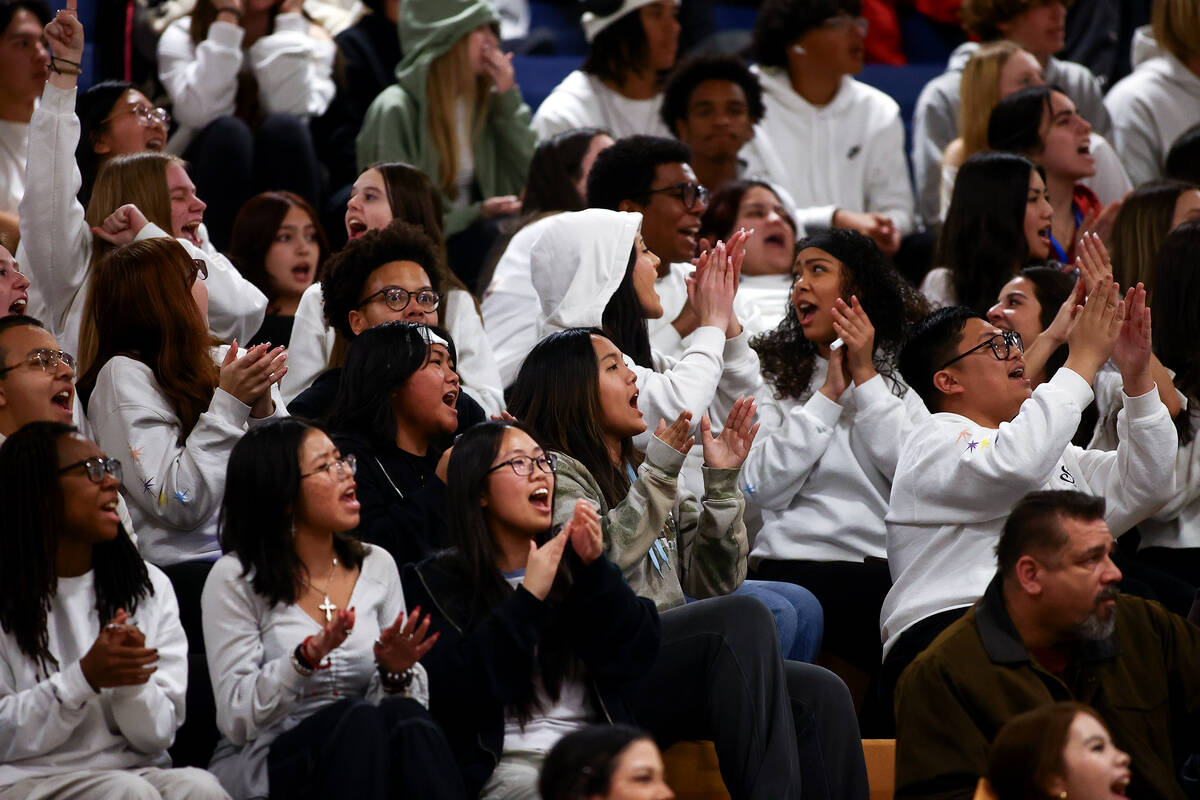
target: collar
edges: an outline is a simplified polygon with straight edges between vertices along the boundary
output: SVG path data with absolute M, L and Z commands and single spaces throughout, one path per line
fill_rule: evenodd
M 1001 576 L 997 574 L 989 584 L 983 596 L 975 605 L 975 623 L 985 650 L 993 663 L 1012 664 L 1033 661 L 1008 614 L 1004 601 Z M 1117 657 L 1120 652 L 1115 633 L 1102 640 L 1082 640 L 1076 643 L 1072 659 L 1075 662 L 1095 662 Z

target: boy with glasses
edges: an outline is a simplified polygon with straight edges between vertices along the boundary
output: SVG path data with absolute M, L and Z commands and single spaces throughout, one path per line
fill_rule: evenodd
M 1151 331 L 1144 289 L 1130 290 L 1123 302 L 1111 277 L 1096 286 L 1068 336 L 1069 356 L 1063 368 L 1033 392 L 1024 373 L 1023 344 L 1016 334 L 998 329 L 964 307 L 941 308 L 918 325 L 899 355 L 899 367 L 905 382 L 920 394 L 933 416 L 912 431 L 901 450 L 886 518 L 888 559 L 894 582 L 880 616 L 885 653 L 882 682 L 885 699 L 906 665 L 982 595 L 995 571 L 995 547 L 1006 516 L 1025 493 L 1041 489 L 1068 489 L 1106 497 L 1105 521 L 1117 536 L 1154 512 L 1172 496 L 1177 438 L 1171 417 L 1159 397 L 1149 371 Z M 1071 444 L 1083 410 L 1091 401 L 1095 374 L 1110 358 L 1123 379 L 1124 408 L 1117 423 L 1122 435 L 1117 451 L 1086 450 Z

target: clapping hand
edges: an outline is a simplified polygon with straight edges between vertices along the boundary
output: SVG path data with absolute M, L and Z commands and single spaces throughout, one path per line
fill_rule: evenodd
M 722 469 L 739 469 L 745 460 L 759 428 L 759 424 L 754 422 L 757 409 L 753 398 L 744 395 L 735 402 L 725 422 L 725 426 L 721 433 L 715 437 L 711 434 L 711 425 L 707 415 L 702 416 L 700 426 L 705 465 L 711 468 Z
M 429 651 L 440 637 L 440 632 L 428 635 L 431 620 L 428 614 L 421 621 L 419 605 L 407 615 L 402 611 L 391 625 L 382 631 L 374 646 L 374 654 L 376 662 L 387 671 L 393 673 L 403 673 L 422 659 Z
M 304 647 L 306 657 L 314 667 L 319 665 L 329 653 L 341 645 L 352 632 L 355 621 L 355 608 L 339 609 L 333 617 L 324 625 L 320 633 L 306 640 Z
M 253 346 L 243 355 L 239 356 L 236 339 L 230 347 L 220 367 L 220 387 L 243 403 L 251 407 L 251 415 L 258 419 L 270 416 L 275 409 L 270 394 L 270 387 L 279 382 L 286 373 L 287 351 L 282 345 L 271 349 L 269 342 Z
M 846 367 L 855 384 L 861 385 L 876 375 L 874 360 L 874 328 L 868 316 L 856 297 L 852 295 L 850 305 L 840 298 L 835 300 L 832 310 L 832 319 L 834 330 L 843 341 Z
M 1111 279 L 1111 275 L 1106 275 L 1089 295 L 1068 336 L 1069 353 L 1066 365 L 1091 384 L 1097 372 L 1109 358 L 1120 334 L 1125 312 L 1124 303 L 1120 298 L 1119 288 Z
M 1151 312 L 1146 303 L 1146 290 L 1141 282 L 1127 291 L 1123 305 L 1124 311 L 1121 329 L 1111 354 L 1111 359 L 1121 374 L 1125 393 L 1130 396 L 1138 396 L 1151 390 L 1154 382 L 1150 374 L 1151 352 Z
M 157 649 L 145 647 L 144 634 L 134 625 L 128 624 L 128 615 L 123 609 L 119 609 L 113 619 L 103 627 L 92 646 L 80 660 L 80 668 L 86 680 L 97 691 L 104 688 L 145 684 L 156 670 Z
M 572 547 L 584 564 L 590 564 L 603 553 L 603 535 L 598 513 L 593 503 L 581 498 L 576 501 L 573 517 L 566 522 L 563 530 L 566 531 Z
M 564 526 L 559 532 L 539 548 L 534 541 L 530 541 L 528 558 L 522 584 L 528 592 L 540 600 L 545 600 L 553 584 L 569 533 L 569 526 Z
M 686 455 L 695 443 L 694 437 L 689 434 L 692 415 L 690 411 L 683 411 L 678 418 L 668 426 L 664 419 L 660 419 L 655 430 L 655 436 L 679 452 Z

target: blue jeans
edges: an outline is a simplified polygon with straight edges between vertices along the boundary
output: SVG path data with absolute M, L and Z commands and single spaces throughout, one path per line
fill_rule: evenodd
M 815 660 L 822 642 L 824 622 L 822 608 L 819 601 L 809 590 L 791 583 L 773 581 L 745 580 L 733 594 L 747 595 L 755 598 L 767 606 L 776 621 L 783 659 L 811 663 Z

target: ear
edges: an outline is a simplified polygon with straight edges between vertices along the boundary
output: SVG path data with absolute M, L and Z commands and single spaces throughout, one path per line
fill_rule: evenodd
M 644 211 L 644 206 L 641 205 L 632 200 L 624 199 L 620 201 L 617 211 L 638 212 L 640 213 Z
M 1023 555 L 1018 560 L 1014 568 L 1015 577 L 1024 592 L 1032 597 L 1040 596 L 1043 591 L 1040 581 L 1041 566 L 1031 555 Z
M 947 395 L 953 395 L 961 393 L 965 390 L 962 384 L 958 382 L 954 375 L 947 370 L 943 369 L 935 373 L 932 380 L 933 386 L 941 393 Z
M 111 152 L 111 148 L 107 141 L 107 137 L 102 135 L 93 139 L 93 152 L 99 155 L 107 155 Z
M 4 408 L 7 407 L 7 400 L 6 391 L 3 382 L 0 382 L 0 408 Z
M 353 333 L 356 337 L 369 327 L 367 321 L 362 313 L 356 309 L 349 311 L 348 318 L 348 322 Z

